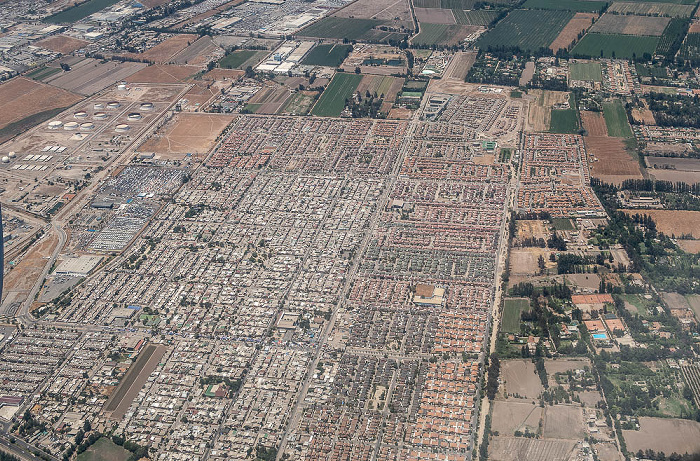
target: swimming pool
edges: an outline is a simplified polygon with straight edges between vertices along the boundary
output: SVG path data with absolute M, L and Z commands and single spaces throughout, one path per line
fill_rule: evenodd
M 598 333 L 592 335 L 594 339 L 601 340 L 606 340 L 607 338 L 607 334 L 605 333 Z

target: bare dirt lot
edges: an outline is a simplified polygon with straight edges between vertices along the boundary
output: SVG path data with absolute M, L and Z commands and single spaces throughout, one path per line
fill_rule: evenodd
M 658 452 L 671 453 L 675 452 L 680 454 L 700 452 L 700 423 L 689 420 L 663 418 L 639 417 L 640 431 L 623 430 L 623 435 L 629 450 L 633 452 L 650 449 Z
M 147 66 L 145 63 L 125 62 L 121 63 L 115 61 L 103 62 L 93 59 L 84 59 L 71 66 L 71 71 L 61 73 L 45 81 L 52 85 L 77 93 L 85 95 L 90 95 L 102 90 L 111 85 L 126 78 Z
M 563 405 L 545 406 L 545 421 L 543 434 L 545 438 L 569 439 L 576 440 L 583 438 L 585 434 L 583 410 L 580 406 L 567 405 Z
M 448 67 L 443 74 L 443 78 L 449 78 L 456 79 L 463 81 L 476 60 L 477 52 L 457 52 L 453 57 Z
M 134 57 L 156 63 L 167 63 L 178 53 L 197 40 L 197 36 L 190 34 L 182 34 L 170 37 L 165 40 L 164 41 L 140 54 L 129 54 L 128 56 Z
M 596 137 L 607 137 L 608 133 L 606 124 L 602 112 L 582 111 L 580 112 L 583 128 L 587 131 L 589 136 Z
M 641 35 L 654 36 L 661 36 L 670 19 L 662 17 L 654 17 L 623 15 L 617 15 L 608 13 L 603 15 L 591 28 L 591 32 L 607 34 Z
M 515 401 L 511 399 L 507 401 L 494 401 L 493 405 L 492 422 L 492 430 L 499 432 L 500 435 L 513 435 L 516 431 L 520 431 L 524 433 L 526 429 L 533 433 L 537 432 L 542 414 L 543 410 L 539 405 L 531 402 Z
M 0 99 L 3 103 L 0 115 L 0 130 L 8 125 L 39 113 L 53 109 L 69 107 L 82 99 L 81 97 L 65 90 L 30 80 L 23 77 L 19 77 L 0 84 Z M 0 144 L 18 132 L 24 131 L 37 123 L 30 123 L 31 126 L 19 127 L 16 132 L 0 134 Z
M 700 21 L 696 20 L 694 20 L 691 24 L 689 28 L 688 33 L 700 33 Z
M 540 132 L 545 132 L 549 130 L 552 106 L 557 103 L 563 103 L 568 101 L 568 92 L 563 92 L 540 90 L 532 90 L 528 92 L 528 97 L 531 101 L 529 106 L 528 119 L 528 123 L 532 128 L 533 131 Z
M 527 248 L 519 248 L 511 250 L 510 263 L 510 270 L 513 275 L 535 275 L 539 274 L 539 270 L 538 261 L 540 255 L 545 259 L 545 268 L 548 269 L 555 267 L 556 263 L 549 262 L 549 251 L 545 249 L 537 247 L 529 247 Z
M 568 371 L 572 371 L 586 367 L 591 367 L 590 359 L 580 359 L 574 358 L 572 359 L 557 359 L 555 360 L 549 359 L 545 361 L 545 365 L 548 375 L 552 376 L 557 373 L 564 373 Z
M 266 86 L 249 99 L 249 104 L 259 105 L 258 109 L 255 112 L 259 114 L 276 114 L 283 107 L 290 96 L 289 88 L 279 85 L 274 86 Z
M 594 159 L 589 163 L 592 176 L 602 179 L 603 181 L 615 184 L 620 184 L 626 179 L 642 179 L 643 177 L 639 163 L 628 151 L 624 139 L 605 136 L 596 136 L 591 135 L 584 137 L 584 142 L 589 153 Z M 584 121 L 584 126 L 590 132 L 599 132 L 601 128 L 598 121 L 589 117 L 590 121 L 587 125 Z M 606 127 L 603 120 L 603 128 Z
M 547 223 L 541 220 L 518 220 L 516 223 L 516 230 L 517 240 L 521 241 L 525 239 L 534 238 L 538 239 L 541 238 L 546 240 L 550 235 Z
M 235 116 L 226 114 L 184 113 L 180 113 L 158 131 L 160 132 L 149 139 L 138 148 L 139 152 L 153 152 L 164 157 L 181 158 L 185 153 L 200 154 L 206 154 L 213 146 L 216 138 L 227 125 L 233 120 Z
M 700 253 L 700 240 L 678 239 L 677 242 L 680 248 L 687 253 L 695 254 Z
M 678 293 L 672 292 L 665 292 L 661 294 L 662 298 L 667 305 L 672 309 L 686 309 L 691 307 L 688 302 L 684 296 Z
M 132 83 L 179 83 L 184 81 L 199 71 L 200 67 L 190 66 L 164 65 L 155 64 L 147 67 L 127 78 L 127 82 Z
M 231 69 L 215 68 L 203 75 L 202 79 L 205 80 L 220 81 L 231 80 L 235 81 L 245 74 L 245 72 L 241 70 Z
M 557 37 L 552 43 L 549 48 L 554 52 L 562 48 L 567 49 L 572 42 L 577 39 L 582 30 L 587 30 L 592 24 L 592 18 L 597 18 L 599 14 L 593 13 L 589 13 L 579 12 L 571 19 Z
M 667 169 L 648 169 L 648 171 L 655 179 L 675 182 L 680 181 L 689 184 L 700 182 L 700 171 L 687 171 Z
M 414 8 L 416 15 L 420 23 L 442 24 L 455 24 L 456 22 L 451 9 L 426 8 Z
M 391 0 L 384 2 L 379 2 L 372 0 L 358 0 L 339 10 L 332 15 L 337 17 L 373 19 L 389 21 L 395 25 L 404 25 L 412 27 L 412 19 L 411 12 L 408 0 Z
M 85 47 L 89 42 L 71 37 L 62 35 L 57 35 L 42 40 L 36 43 L 36 45 L 44 48 L 64 54 L 67 54 L 75 50 Z
M 540 379 L 535 370 L 534 364 L 529 360 L 508 360 L 502 362 L 502 374 L 504 382 L 503 388 L 507 394 L 529 399 L 535 399 L 542 393 L 543 389 Z
M 700 320 L 700 295 L 689 295 L 687 298 L 689 304 L 691 308 L 694 312 L 697 319 Z
M 224 52 L 220 47 L 213 42 L 212 38 L 208 36 L 203 36 L 189 46 L 179 52 L 171 58 L 171 61 L 177 64 L 186 65 L 206 65 L 209 61 L 217 58 L 223 56 Z
M 505 437 L 500 436 L 494 437 L 489 446 L 489 459 L 495 461 L 520 461 L 524 460 L 555 461 L 568 460 L 577 442 L 570 440 L 560 440 Z
M 652 217 L 657 225 L 657 229 L 667 235 L 672 236 L 691 235 L 696 239 L 700 238 L 700 211 L 670 210 L 621 210 L 630 215 L 639 214 L 646 214 Z

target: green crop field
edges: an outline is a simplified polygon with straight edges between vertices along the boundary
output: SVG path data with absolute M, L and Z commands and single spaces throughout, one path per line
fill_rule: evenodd
M 315 47 L 311 51 L 303 60 L 302 63 L 306 65 L 313 65 L 333 67 L 339 66 L 345 59 L 352 50 L 352 45 L 345 45 L 323 44 Z
M 219 66 L 223 68 L 230 69 L 239 69 L 243 68 L 244 63 L 249 60 L 254 56 L 258 54 L 268 53 L 254 50 L 237 50 L 232 52 L 228 55 L 223 58 L 219 61 Z
M 34 70 L 25 75 L 35 80 L 41 80 L 46 79 L 58 73 L 62 72 L 62 69 L 59 67 L 49 67 L 45 66 Z
M 570 64 L 570 74 L 571 80 L 593 81 L 598 82 L 603 82 L 601 64 L 597 62 L 592 62 L 586 63 L 578 62 Z
M 571 51 L 572 56 L 600 57 L 630 59 L 636 56 L 640 57 L 645 53 L 654 54 L 660 37 L 623 35 L 615 34 L 606 34 L 588 33 Z
M 526 9 L 561 10 L 565 10 L 579 12 L 597 12 L 602 10 L 607 4 L 607 2 L 603 1 L 571 0 L 527 0 L 521 7 Z
M 462 10 L 456 9 L 452 10 L 457 24 L 468 25 L 488 25 L 499 15 L 498 11 L 492 10 Z
M 336 17 L 327 17 L 315 23 L 298 32 L 299 36 L 309 37 L 328 38 L 355 40 L 361 39 L 364 35 L 369 33 L 373 28 L 382 24 L 382 21 L 367 19 L 341 18 Z
M 516 334 L 520 332 L 521 313 L 528 310 L 530 306 L 529 300 L 526 298 L 512 298 L 510 299 L 505 299 L 504 304 L 503 316 L 502 320 L 501 331 L 505 333 L 512 333 Z
M 420 33 L 412 39 L 414 44 L 427 45 L 448 44 L 455 43 L 454 36 L 462 30 L 462 25 L 452 25 L 440 24 L 420 23 Z
M 45 22 L 52 23 L 73 23 L 115 4 L 120 0 L 89 0 L 85 2 L 57 13 L 44 19 Z
M 673 18 L 669 23 L 664 30 L 656 49 L 656 54 L 665 55 L 672 57 L 680 48 L 688 28 L 689 20 L 681 18 Z
M 552 223 L 555 229 L 558 230 L 575 230 L 575 228 L 570 218 L 553 218 Z
M 685 59 L 700 59 L 700 33 L 691 33 L 687 35 L 679 52 L 679 56 Z
M 555 109 L 551 111 L 550 132 L 555 133 L 576 133 L 579 128 L 577 113 L 575 109 Z
M 345 100 L 352 96 L 364 76 L 357 74 L 337 73 L 312 109 L 312 115 L 335 117 L 339 116 L 345 107 Z
M 632 130 L 629 125 L 627 115 L 625 109 L 620 100 L 615 100 L 615 101 L 603 104 L 603 111 L 609 137 L 620 137 L 629 138 L 633 136 Z
M 573 12 L 557 10 L 513 10 L 506 18 L 502 20 L 490 31 L 477 41 L 477 46 L 482 49 L 488 49 L 488 47 L 517 47 L 523 50 L 538 50 L 549 46 L 573 16 Z

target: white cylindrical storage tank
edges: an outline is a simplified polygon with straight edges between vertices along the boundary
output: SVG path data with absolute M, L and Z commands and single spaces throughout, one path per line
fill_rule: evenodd
M 153 110 L 154 106 L 153 103 L 149 102 L 146 102 L 141 104 L 140 109 L 146 111 Z
M 93 106 L 95 110 L 103 110 L 105 107 L 104 103 L 95 103 Z
M 10 160 L 8 156 L 3 156 L 0 160 L 3 163 L 9 163 Z
M 83 130 L 91 130 L 95 128 L 95 125 L 91 122 L 85 122 L 80 125 L 80 129 Z
M 116 124 L 115 131 L 118 132 L 125 132 L 129 130 L 130 128 L 131 127 L 127 124 L 118 124 L 117 126 Z
M 63 122 L 58 120 L 55 120 L 48 123 L 48 128 L 53 130 L 58 129 L 63 125 Z
M 86 111 L 78 111 L 74 113 L 74 117 L 77 119 L 83 119 L 87 118 L 88 115 Z
M 16 158 L 16 153 L 14 151 L 10 151 L 8 155 L 10 159 L 12 159 Z
M 129 113 L 127 117 L 129 119 L 127 120 L 133 121 L 140 120 L 142 117 L 140 113 L 136 112 L 131 112 L 133 113 Z
M 123 91 L 127 89 L 126 84 L 118 84 L 117 89 L 121 91 Z
M 107 104 L 107 108 L 110 109 L 116 109 L 120 107 L 120 103 L 116 101 L 112 101 Z
M 96 120 L 104 120 L 107 118 L 107 114 L 104 112 L 97 112 L 93 115 L 93 119 Z
M 78 128 L 79 124 L 76 122 L 68 122 L 63 125 L 64 130 L 75 130 Z

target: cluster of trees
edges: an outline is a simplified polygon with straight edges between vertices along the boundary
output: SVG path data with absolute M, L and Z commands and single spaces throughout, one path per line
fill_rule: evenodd
M 353 118 L 361 118 L 365 117 L 378 118 L 384 118 L 384 114 L 380 114 L 380 110 L 383 102 L 384 95 L 377 95 L 377 93 L 371 94 L 368 90 L 363 97 L 359 94 L 354 98 L 350 98 L 346 100 L 346 106 L 351 113 Z
M 696 183 L 691 185 L 680 181 L 676 182 L 660 180 L 642 179 L 629 179 L 622 182 L 621 190 L 625 190 L 655 192 L 684 193 L 689 193 L 695 195 L 700 195 L 700 183 Z
M 668 94 L 651 92 L 646 97 L 649 108 L 653 113 L 655 119 L 658 125 L 663 126 L 672 126 L 700 128 L 700 113 L 697 109 L 700 104 L 700 97 L 696 96 L 691 97 L 672 94 Z
M 488 369 L 488 376 L 486 386 L 486 394 L 489 400 L 493 400 L 495 397 L 499 386 L 498 382 L 500 371 L 500 362 L 497 353 L 491 353 Z

